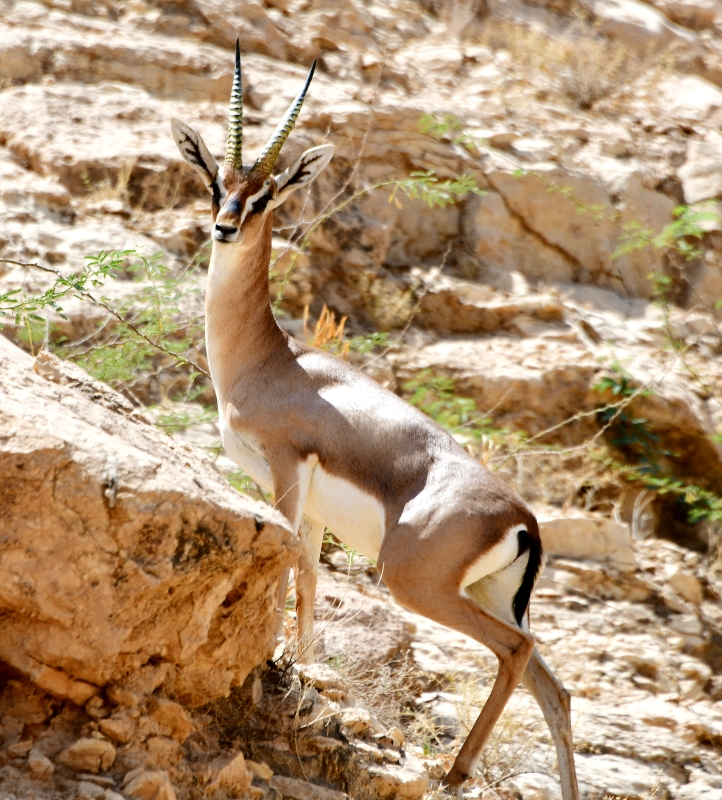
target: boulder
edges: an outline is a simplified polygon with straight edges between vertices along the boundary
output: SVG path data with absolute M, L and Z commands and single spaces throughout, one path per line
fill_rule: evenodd
M 575 270 L 573 260 L 526 225 L 524 220 L 508 206 L 502 193 L 492 191 L 483 196 L 474 196 L 465 203 L 462 230 L 466 245 L 485 269 L 495 269 L 505 272 L 518 271 L 533 280 L 572 281 Z
M 112 765 L 116 756 L 116 749 L 111 743 L 104 739 L 88 738 L 81 738 L 72 745 L 61 752 L 58 758 L 58 762 L 78 772 L 90 772 L 95 773 L 109 769 Z
M 511 236 L 519 225 L 524 230 L 520 240 L 510 246 L 508 255 L 497 255 L 497 259 L 513 259 L 516 251 L 520 256 L 509 267 L 518 269 L 530 278 L 549 281 L 571 281 L 609 288 L 623 295 L 650 297 L 652 286 L 648 278 L 650 267 L 660 269 L 662 254 L 649 248 L 613 258 L 621 239 L 623 226 L 634 224 L 657 233 L 671 221 L 672 201 L 656 192 L 645 189 L 640 176 L 633 169 L 625 174 L 622 193 L 625 200 L 621 214 L 612 204 L 604 181 L 581 170 L 548 163 L 539 163 L 521 175 L 506 168 L 492 169 L 485 176 L 504 203 L 503 220 L 509 213 L 515 218 L 511 226 L 505 225 Z M 482 228 L 471 244 L 482 256 L 486 249 Z M 482 210 L 494 202 L 486 197 L 474 202 Z
M 147 771 L 137 768 L 126 775 L 123 784 L 123 792 L 130 797 L 140 800 L 176 800 L 176 794 L 167 773 L 163 771 Z
M 704 200 L 712 199 L 722 196 L 722 135 L 711 131 L 704 139 L 694 139 L 690 142 L 685 163 L 678 169 L 678 175 L 682 183 L 685 203 L 694 203 Z
M 502 330 L 524 333 L 526 322 L 531 320 L 540 323 L 563 323 L 564 309 L 560 298 L 552 295 L 542 294 L 511 298 L 496 292 L 486 285 L 440 275 L 435 269 L 424 272 L 412 270 L 411 275 L 412 282 L 421 284 L 417 290 L 419 308 L 415 319 L 419 324 L 444 334 L 467 333 L 487 333 Z
M 348 800 L 349 796 L 346 793 L 327 788 L 307 781 L 299 780 L 293 778 L 276 775 L 270 779 L 269 784 L 282 798 L 290 800 Z
M 696 40 L 693 33 L 675 24 L 662 13 L 645 2 L 638 0 L 592 0 L 589 4 L 598 20 L 599 30 L 604 34 L 617 39 L 640 55 L 647 55 L 650 48 L 666 48 L 673 44 L 690 44 Z
M 482 338 L 463 337 L 443 339 L 410 352 L 390 353 L 389 358 L 400 385 L 430 371 L 454 379 L 457 394 L 474 399 L 482 415 L 491 414 L 495 425 L 520 429 L 535 434 L 566 420 L 570 421 L 548 434 L 550 439 L 564 443 L 578 442 L 600 429 L 593 413 L 580 414 L 620 399 L 610 391 L 599 391 L 595 388 L 602 374 L 595 354 L 600 352 L 593 344 L 585 345 L 579 336 L 521 339 L 503 334 Z M 715 492 L 722 484 L 722 447 L 714 441 L 715 430 L 710 401 L 702 398 L 680 368 L 671 369 L 662 362 L 662 354 L 652 358 L 643 350 L 617 348 L 617 356 L 626 353 L 625 370 L 634 376 L 633 386 L 650 386 L 652 391 L 636 396 L 626 411 L 627 415 L 646 420 L 650 434 L 657 437 L 658 461 L 677 474 Z M 615 324 L 633 324 L 618 319 Z
M 628 525 L 610 519 L 592 516 L 560 517 L 547 517 L 539 514 L 540 532 L 544 549 L 548 554 L 581 559 L 589 558 L 598 561 L 606 561 L 622 571 L 635 571 L 636 564 Z
M 722 108 L 722 89 L 711 82 L 701 77 L 693 75 L 675 75 L 660 83 L 658 87 L 660 94 L 660 99 L 679 122 L 691 125 L 695 125 L 708 119 L 716 111 Z M 696 140 L 692 140 L 691 145 L 696 144 Z
M 297 545 L 281 516 L 231 490 L 207 459 L 152 427 L 124 398 L 91 378 L 82 370 L 43 353 L 36 361 L 0 336 L 0 516 L 3 520 L 0 553 L 0 611 L 4 620 L 0 637 L 0 659 L 55 695 L 83 704 L 103 686 L 117 687 L 117 699 L 135 700 L 164 682 L 180 701 L 193 706 L 225 694 L 274 650 L 275 594 L 282 570 L 295 559 Z M 190 725 L 175 703 L 158 703 L 153 711 L 162 730 L 182 741 Z
M 205 789 L 205 796 L 210 797 L 215 795 L 225 798 L 229 797 L 233 798 L 243 796 L 250 786 L 253 778 L 253 774 L 246 765 L 243 753 L 230 753 L 216 759 L 210 766 L 211 778 Z

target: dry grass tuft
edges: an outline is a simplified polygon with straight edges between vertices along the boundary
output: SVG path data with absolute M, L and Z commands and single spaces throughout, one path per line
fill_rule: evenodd
M 508 50 L 515 65 L 522 69 L 528 82 L 539 90 L 560 95 L 580 109 L 589 109 L 598 101 L 615 93 L 638 77 L 644 68 L 644 62 L 615 41 L 605 37 L 594 37 L 586 30 L 571 28 L 556 37 L 542 31 L 501 20 L 489 20 L 485 23 L 482 42 L 492 48 Z
M 136 164 L 136 160 L 130 160 L 121 164 L 114 179 L 108 175 L 101 181 L 93 185 L 87 177 L 83 176 L 89 191 L 83 200 L 87 204 L 120 200 L 126 207 L 129 203 L 129 189 L 130 179 Z
M 343 337 L 347 316 L 342 317 L 337 323 L 335 314 L 324 304 L 322 311 L 314 327 L 313 333 L 308 327 L 309 313 L 309 307 L 305 306 L 303 318 L 303 331 L 306 342 L 315 347 L 331 353 L 343 359 L 347 359 L 349 348 L 349 342 L 344 342 Z
M 381 724 L 388 728 L 395 726 L 407 730 L 409 721 L 413 716 L 414 698 L 428 682 L 429 676 L 422 672 L 408 654 L 392 662 L 381 666 L 369 665 L 365 658 L 351 651 L 333 659 L 329 665 L 337 673 L 350 694 L 362 702 L 366 708 L 373 712 Z

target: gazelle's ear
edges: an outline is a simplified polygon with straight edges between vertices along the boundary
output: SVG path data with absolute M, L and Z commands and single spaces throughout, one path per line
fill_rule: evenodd
M 295 190 L 312 182 L 329 163 L 334 153 L 334 145 L 326 144 L 306 150 L 298 160 L 281 174 L 275 178 L 277 189 L 277 195 L 269 204 L 269 208 L 274 208 L 280 205 Z
M 174 117 L 171 122 L 171 129 L 177 146 L 184 159 L 200 173 L 206 186 L 213 192 L 213 187 L 218 171 L 218 164 L 208 150 L 199 134 L 187 124 Z

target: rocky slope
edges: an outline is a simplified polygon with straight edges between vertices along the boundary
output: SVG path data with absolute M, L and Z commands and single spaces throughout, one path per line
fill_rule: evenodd
M 202 296 L 209 221 L 206 191 L 176 153 L 168 128 L 172 116 L 197 126 L 216 157 L 223 153 L 232 46 L 239 35 L 244 59 L 245 153 L 261 148 L 316 57 L 320 67 L 279 169 L 310 145 L 333 142 L 337 155 L 307 196 L 294 196 L 278 212 L 271 280 L 285 328 L 304 337 L 304 306 L 314 322 L 326 304 L 356 337 L 389 331 L 388 344 L 350 356 L 371 375 L 405 395 L 437 392 L 441 379 L 475 406 L 455 434 L 524 494 L 548 522 L 544 538 L 553 556 L 533 603 L 533 619 L 543 650 L 573 692 L 584 797 L 722 798 L 720 691 L 722 637 L 714 559 L 721 524 L 710 512 L 690 521 L 689 508 L 706 510 L 704 491 L 722 495 L 722 338 L 719 327 L 722 286 L 722 12 L 715 0 L 525 0 L 276 0 L 144 2 L 0 1 L 0 259 L 0 294 L 20 288 L 28 298 L 81 269 L 86 255 L 131 248 L 154 261 L 120 260 L 113 278 L 96 273 L 91 293 L 100 303 L 61 297 L 62 315 L 45 306 L 36 319 L 5 317 L 3 334 L 34 353 L 46 345 L 112 383 L 124 400 L 42 355 L 31 373 L 29 358 L 3 346 L 2 368 L 21 370 L 5 383 L 0 420 L 12 444 L 7 470 L 26 462 L 42 500 L 31 543 L 23 491 L 5 501 L 1 534 L 25 543 L 0 555 L 17 581 L 0 591 L 8 633 L 0 649 L 3 682 L 0 792 L 20 796 L 192 797 L 217 793 L 302 797 L 305 777 L 327 792 L 416 797 L 441 773 L 483 692 L 473 675 L 489 676 L 491 660 L 468 641 L 393 609 L 370 566 L 347 580 L 344 553 L 331 549 L 318 608 L 326 623 L 322 645 L 338 676 L 252 673 L 231 698 L 249 714 L 239 729 L 230 706 L 197 707 L 243 681 L 268 648 L 267 604 L 241 606 L 233 626 L 260 637 L 245 653 L 224 625 L 228 588 L 246 583 L 249 564 L 228 562 L 246 548 L 253 510 L 228 491 L 210 465 L 198 466 L 203 487 L 192 486 L 179 463 L 172 474 L 152 477 L 158 447 L 175 465 L 184 445 L 167 443 L 136 415 L 144 412 L 211 455 L 236 486 L 254 490 L 219 450 L 212 387 L 167 353 L 143 352 L 120 320 L 130 320 L 203 369 Z M 122 585 L 109 582 L 129 547 L 107 543 L 111 498 L 137 461 L 150 464 L 131 490 L 181 498 L 192 518 L 240 514 L 238 542 L 225 545 L 207 572 L 166 557 L 135 576 L 149 603 L 129 604 Z M 556 798 L 553 759 L 536 711 L 521 690 L 470 793 L 488 797 Z M 184 614 L 207 632 L 181 654 L 162 650 L 168 631 L 150 617 L 157 593 L 175 589 L 173 627 Z M 136 702 L 106 687 L 159 658 L 173 669 L 148 681 Z M 656 478 L 693 484 L 696 494 L 655 492 L 650 482 L 625 480 L 609 460 L 647 469 Z M 73 413 L 53 430 L 27 422 L 30 395 L 42 406 L 67 403 Z M 105 593 L 86 629 L 67 622 L 77 609 L 95 604 L 82 583 L 92 572 Z M 66 575 L 38 557 L 85 531 Z M 385 704 L 354 664 L 372 661 L 394 701 Z M 168 555 L 184 514 L 173 506 L 161 550 Z M 269 543 L 275 561 L 256 593 L 268 599 L 282 559 Z M 458 197 L 439 206 L 439 183 L 462 177 Z M 62 496 L 48 484 L 48 470 L 74 476 Z M 708 213 L 671 226 L 680 203 Z M 171 678 L 210 675 L 188 695 Z M 32 602 L 23 592 L 28 581 L 46 587 Z M 298 710 L 311 722 L 299 749 Z M 64 613 L 50 597 L 65 580 Z M 288 542 L 277 519 L 263 530 Z M 127 650 L 143 653 L 137 666 L 123 662 Z M 67 386 L 101 397 L 95 406 Z M 275 739 L 257 734 L 276 719 Z M 375 722 L 358 705 L 365 699 L 375 708 Z

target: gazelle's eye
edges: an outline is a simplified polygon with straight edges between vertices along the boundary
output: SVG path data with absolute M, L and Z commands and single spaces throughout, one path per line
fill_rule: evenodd
M 267 193 L 253 203 L 252 210 L 254 212 L 260 213 L 264 211 L 268 204 L 271 199 L 270 193 Z

